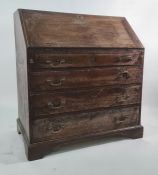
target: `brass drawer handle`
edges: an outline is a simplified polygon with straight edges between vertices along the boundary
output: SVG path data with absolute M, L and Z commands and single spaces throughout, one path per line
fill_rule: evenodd
M 58 79 L 51 80 L 49 79 L 45 81 L 48 82 L 50 86 L 61 86 L 63 81 L 65 80 L 65 78 L 62 78 Z
M 65 59 L 61 58 L 58 58 L 54 59 L 52 61 L 50 60 L 46 60 L 46 63 L 49 64 L 50 67 L 53 67 L 58 65 L 63 64 L 65 63 Z
M 62 105 L 66 102 L 59 100 L 55 100 L 52 102 L 48 102 L 47 105 L 49 108 L 54 109 L 58 109 L 62 107 L 64 106 Z
M 117 124 L 121 124 L 125 122 L 125 120 L 129 117 L 125 116 L 120 116 L 122 117 L 116 117 L 114 118 L 114 122 Z
M 126 102 L 129 98 L 131 96 L 127 95 L 121 95 L 123 96 L 118 96 L 115 98 L 115 102 L 118 103 L 122 103 Z
M 127 62 L 132 61 L 132 57 L 130 56 L 120 56 L 118 60 L 120 61 L 118 62 Z
M 61 123 L 57 122 L 59 123 L 54 122 L 50 122 L 47 127 L 46 130 L 49 131 L 53 133 L 58 132 L 62 129 L 63 129 L 64 125 L 61 121 Z
M 124 71 L 121 73 L 123 78 L 128 79 L 130 76 L 128 71 Z
M 121 70 L 119 73 L 117 78 L 122 79 L 126 79 L 130 78 L 130 74 L 129 74 L 128 70 Z

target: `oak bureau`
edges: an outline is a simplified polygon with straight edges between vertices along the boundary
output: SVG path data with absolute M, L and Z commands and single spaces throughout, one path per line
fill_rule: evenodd
M 16 52 L 17 74 L 18 100 L 18 112 L 19 116 L 17 122 L 18 132 L 23 135 L 26 152 L 29 161 L 41 158 L 52 151 L 62 146 L 72 144 L 78 142 L 112 136 L 123 136 L 135 139 L 143 137 L 143 128 L 141 125 L 141 104 L 142 88 L 143 70 L 144 48 L 134 32 L 124 17 L 114 17 L 76 14 L 53 12 L 18 9 L 14 15 Z

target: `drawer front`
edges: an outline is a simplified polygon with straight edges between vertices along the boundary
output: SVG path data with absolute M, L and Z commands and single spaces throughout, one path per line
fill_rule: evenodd
M 65 91 L 58 91 L 51 93 L 32 94 L 30 103 L 31 111 L 33 111 L 33 116 L 35 117 L 41 115 L 45 115 L 61 113 L 68 112 L 84 110 L 107 107 L 123 105 L 140 103 L 141 93 L 141 86 L 139 85 L 131 85 L 125 86 L 121 85 L 123 86 L 114 86 L 98 87 L 83 89 L 75 89 L 71 90 L 69 89 Z
M 30 58 L 29 59 L 29 67 L 34 70 L 34 69 L 43 68 L 57 68 L 76 67 L 84 67 L 101 66 L 120 65 L 141 65 L 143 61 L 142 52 L 143 51 L 137 51 L 136 49 L 136 51 L 117 53 L 97 54 L 47 54 L 41 53 L 35 54 Z
M 89 68 L 83 69 L 78 69 L 63 71 L 50 71 L 44 72 L 46 71 L 40 72 L 32 72 L 30 75 L 30 86 L 32 91 L 39 91 L 50 90 L 66 88 L 71 88 L 95 86 L 100 86 L 109 85 L 120 84 L 141 83 L 142 79 L 142 68 L 141 68 L 137 66 L 132 66 L 130 67 L 121 67 L 95 68 L 87 69 Z
M 49 140 L 60 141 L 65 141 L 77 138 L 89 136 L 99 134 L 106 133 L 106 131 L 108 131 L 122 128 L 134 126 L 139 124 L 139 107 L 130 107 L 126 108 L 123 108 L 102 110 L 90 112 L 80 112 L 82 113 L 64 115 L 48 118 L 40 119 L 33 121 L 32 127 L 33 129 L 33 140 L 36 142 L 43 140 Z

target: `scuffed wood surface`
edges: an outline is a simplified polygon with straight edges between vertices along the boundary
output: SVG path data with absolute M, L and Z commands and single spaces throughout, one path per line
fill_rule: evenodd
M 142 79 L 142 68 L 137 66 L 133 67 L 127 67 L 123 66 L 125 67 L 118 67 L 98 68 L 77 69 L 65 70 L 44 71 L 38 72 L 34 72 L 30 73 L 30 83 L 31 91 L 49 91 L 57 89 L 72 88 L 89 87 L 98 86 L 113 85 L 120 84 L 124 84 L 141 83 Z
M 73 14 L 67 13 L 47 12 L 27 10 L 19 10 L 20 13 L 23 19 L 24 27 L 25 25 L 24 31 L 25 31 L 29 47 L 51 47 L 58 48 L 65 47 L 74 48 L 78 47 L 82 48 L 86 47 L 91 48 L 142 48 L 142 45 L 136 35 L 133 31 L 124 17 L 119 17 L 99 16 L 91 15 Z
M 104 107 L 111 107 L 123 105 L 134 104 L 140 103 L 141 93 L 140 95 L 141 90 L 141 86 L 139 85 L 131 85 L 125 86 L 121 85 L 123 86 L 117 86 L 97 87 L 93 87 L 95 88 L 90 87 L 86 89 L 70 89 L 66 91 L 57 91 L 50 93 L 48 93 L 32 94 L 31 99 L 31 104 L 33 115 L 34 117 L 40 115 L 54 114 L 66 112 L 85 110 Z
M 74 142 L 114 135 L 125 136 L 132 138 L 139 138 L 143 136 L 143 128 L 140 121 L 143 71 L 144 53 L 144 48 L 128 23 L 125 18 L 119 17 L 109 17 L 89 15 L 84 15 L 26 10 L 19 9 L 15 14 L 15 28 L 17 69 L 19 116 L 18 121 L 18 132 L 22 133 L 24 139 L 26 154 L 29 160 L 39 159 L 47 153 L 56 148 L 66 144 L 70 144 Z
M 65 114 L 63 115 L 50 118 L 38 119 L 34 121 L 33 122 L 33 137 L 34 141 L 49 140 L 59 140 L 66 141 L 73 138 L 80 137 L 93 134 L 93 133 L 106 131 L 133 126 L 138 124 L 139 118 L 139 106 L 134 106 L 136 107 L 120 108 L 114 109 L 98 110 L 94 112 L 81 112 L 74 115 L 75 114 Z
M 16 56 L 16 61 L 17 77 L 17 81 L 18 99 L 18 116 L 20 119 L 26 132 L 28 139 L 30 138 L 29 121 L 29 112 L 28 87 L 27 61 L 27 53 L 25 40 L 23 34 L 21 23 L 18 12 L 17 11 L 14 15 L 15 25 L 15 38 Z
M 80 67 L 86 67 L 107 66 L 111 66 L 116 65 L 114 66 L 125 65 L 142 65 L 143 61 L 143 57 L 142 52 L 141 50 L 119 50 L 119 49 L 115 51 L 104 50 L 102 54 L 100 50 L 98 53 L 94 53 L 94 51 L 92 50 L 87 50 L 87 52 L 90 51 L 90 53 L 89 54 L 85 53 L 82 54 L 80 53 L 84 51 L 80 49 L 77 53 L 72 54 L 68 53 L 62 54 L 60 50 L 58 54 L 53 51 L 42 51 L 44 52 L 38 51 L 36 52 L 30 51 L 29 60 L 29 67 L 31 71 L 37 71 L 38 69 L 45 68 L 49 69 L 56 68 Z

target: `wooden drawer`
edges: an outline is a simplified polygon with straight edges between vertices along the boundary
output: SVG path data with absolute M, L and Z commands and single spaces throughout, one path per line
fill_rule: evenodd
M 97 133 L 98 134 L 104 133 L 108 131 L 132 126 L 140 124 L 139 123 L 139 107 L 134 106 L 136 107 L 119 108 L 102 110 L 86 112 L 81 112 L 74 115 L 75 114 L 67 114 L 59 116 L 57 116 L 49 118 L 40 119 L 33 121 L 33 137 L 34 141 L 48 140 L 61 141 L 67 141 L 70 139 L 81 137 L 89 136 Z
M 103 54 L 55 54 L 37 53 L 30 57 L 29 60 L 29 66 L 31 70 L 42 68 L 58 68 L 77 67 L 85 67 L 102 66 L 121 65 L 141 65 L 143 61 L 142 52 L 143 51 L 136 50 L 132 50 L 134 51 L 126 52 L 111 53 Z
M 95 86 L 100 86 L 109 85 L 120 84 L 141 83 L 142 79 L 142 68 L 137 66 L 131 66 L 129 67 L 118 67 L 98 68 L 94 68 L 76 69 L 66 70 L 50 71 L 34 72 L 30 73 L 30 86 L 32 91 L 41 91 L 58 89 L 67 88 L 73 88 Z
M 74 90 L 69 89 L 66 91 L 58 91 L 50 93 L 48 93 L 32 94 L 30 98 L 31 98 L 31 103 L 30 105 L 33 112 L 33 116 L 35 117 L 41 115 L 55 114 L 59 113 L 77 111 L 98 108 L 116 106 L 140 103 L 141 93 L 141 86 L 139 85 L 131 85 L 125 86 L 121 85 L 123 86 L 116 86 L 96 87 L 84 89 L 72 89 Z

